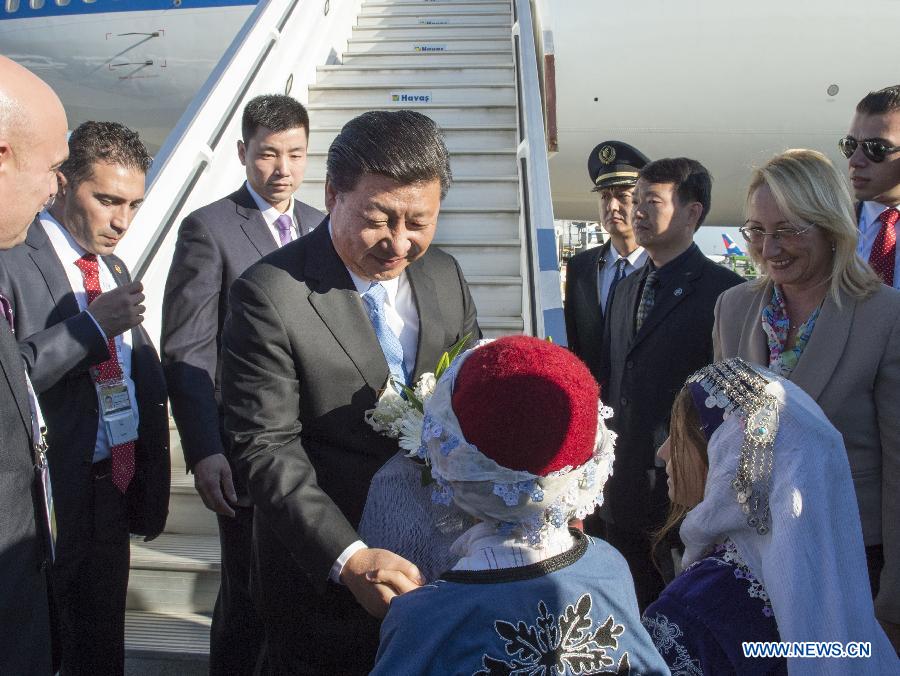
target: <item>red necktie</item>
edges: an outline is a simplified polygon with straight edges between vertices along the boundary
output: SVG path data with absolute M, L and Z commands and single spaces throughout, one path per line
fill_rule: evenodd
M 896 238 L 895 225 L 900 217 L 900 211 L 895 208 L 889 208 L 882 212 L 878 218 L 882 225 L 873 245 L 869 260 L 870 265 L 883 281 L 887 285 L 892 287 L 894 282 L 894 276 L 896 249 Z
M 135 468 L 135 441 L 130 441 L 110 448 L 111 457 L 112 479 L 113 484 L 124 494 L 134 474 Z M 99 278 L 99 267 L 97 258 L 95 254 L 86 254 L 74 262 L 81 271 L 89 305 L 101 294 Z M 107 343 L 110 357 L 105 361 L 95 366 L 95 379 L 99 383 L 122 380 L 123 374 L 118 358 L 114 337 L 107 337 Z

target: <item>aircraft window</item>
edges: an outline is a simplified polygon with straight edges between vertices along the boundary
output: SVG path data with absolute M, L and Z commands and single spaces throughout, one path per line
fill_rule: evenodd
M 31 9 L 35 10 L 43 8 L 45 1 L 43 0 L 30 0 L 29 4 Z
M 55 4 L 60 7 L 69 5 L 70 0 L 55 0 Z
M 7 13 L 13 13 L 17 11 L 19 7 L 19 0 L 6 0 L 5 4 L 5 8 Z
M 91 4 L 95 2 L 97 0 L 84 0 L 82 1 L 86 4 Z

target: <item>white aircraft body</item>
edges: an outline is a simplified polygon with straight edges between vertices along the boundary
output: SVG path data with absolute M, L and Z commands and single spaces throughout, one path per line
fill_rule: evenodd
M 208 76 L 256 4 L 256 0 L 4 0 L 0 7 L 0 52 L 21 63 L 47 81 L 62 98 L 72 128 L 89 119 L 119 121 L 139 131 L 152 153 L 157 150 Z

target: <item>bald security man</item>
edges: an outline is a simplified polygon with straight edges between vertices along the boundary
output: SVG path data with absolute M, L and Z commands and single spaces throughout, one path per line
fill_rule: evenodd
M 0 297 L 0 310 L 5 317 L 0 323 L 0 512 L 2 519 L 0 530 L 0 674 L 52 674 L 49 610 L 46 576 L 49 553 L 49 529 L 36 467 L 42 457 L 40 427 L 32 423 L 39 418 L 36 401 L 27 382 L 25 369 L 10 328 L 12 321 L 6 301 Z M 67 156 L 65 112 L 58 98 L 49 86 L 29 71 L 0 55 L 0 249 L 8 249 L 24 241 L 29 226 L 38 212 L 55 197 L 57 190 L 56 172 Z

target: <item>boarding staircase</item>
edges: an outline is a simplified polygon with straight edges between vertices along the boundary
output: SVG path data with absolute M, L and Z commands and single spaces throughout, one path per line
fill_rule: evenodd
M 527 118 L 521 96 L 522 68 L 517 66 L 518 28 L 531 40 L 531 27 L 516 24 L 516 5 L 527 8 L 528 0 L 365 0 L 349 20 L 352 31 L 339 54 L 332 48 L 309 75 L 305 92 L 291 91 L 307 104 L 311 120 L 309 164 L 298 198 L 324 210 L 325 167 L 328 147 L 345 122 L 370 109 L 414 109 L 431 117 L 443 128 L 455 181 L 442 206 L 435 243 L 458 259 L 470 285 L 483 331 L 490 337 L 509 333 L 562 334 L 555 248 L 548 264 L 546 234 L 552 226 L 542 127 L 536 144 L 537 168 L 525 175 L 533 154 L 523 130 Z M 165 534 L 150 543 L 133 540 L 126 629 L 127 671 L 131 674 L 205 674 L 210 620 L 218 586 L 218 540 L 214 515 L 203 507 L 184 468 L 176 431 L 173 425 L 173 470 L 169 517 Z M 169 159 L 155 176 L 140 214 L 155 232 L 143 242 L 132 240 L 133 251 L 125 259 L 144 281 L 149 300 L 161 293 L 178 223 L 188 211 L 232 190 L 243 175 L 230 138 L 218 148 L 225 124 L 212 118 L 210 141 L 189 152 L 184 138 L 159 153 Z M 231 118 L 253 94 L 278 90 L 267 84 L 245 85 L 232 101 Z M 211 104 L 186 113 L 180 134 L 186 138 Z M 541 126 L 539 93 L 532 73 L 531 124 Z M 146 323 L 152 335 L 158 335 L 158 308 L 149 307 Z M 185 185 L 170 208 L 158 194 Z M 290 23 L 283 13 L 276 28 L 286 37 Z M 197 156 L 187 169 L 172 158 Z M 276 46 L 262 50 L 264 59 L 275 59 Z M 259 59 L 247 59 L 248 66 L 264 72 Z M 146 213 L 155 198 L 159 205 L 153 218 Z M 260 7 L 248 23 L 263 21 Z M 141 225 L 136 219 L 131 231 L 138 231 Z

